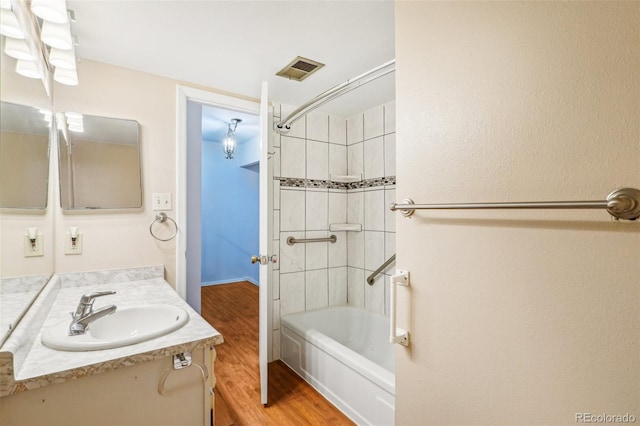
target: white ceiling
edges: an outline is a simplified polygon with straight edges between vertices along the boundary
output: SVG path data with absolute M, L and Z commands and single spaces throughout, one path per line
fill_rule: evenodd
M 189 1 L 157 1 L 68 0 L 68 8 L 74 10 L 76 21 L 72 25 L 72 32 L 80 39 L 77 53 L 79 57 L 151 73 L 252 97 L 259 98 L 261 80 L 269 81 L 269 100 L 298 106 L 326 90 L 394 58 L 394 10 L 392 0 L 333 1 L 325 0 L 301 1 L 219 1 L 211 0 Z M 395 94 L 394 73 L 352 92 L 323 106 L 322 110 L 345 117 L 392 100 Z M 291 81 L 274 75 L 298 55 L 324 63 L 325 67 L 303 82 Z

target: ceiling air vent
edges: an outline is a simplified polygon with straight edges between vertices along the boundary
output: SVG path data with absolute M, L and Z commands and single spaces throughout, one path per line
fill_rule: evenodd
M 324 66 L 324 64 L 305 58 L 298 56 L 286 66 L 275 74 L 292 80 L 301 81 L 303 80 Z

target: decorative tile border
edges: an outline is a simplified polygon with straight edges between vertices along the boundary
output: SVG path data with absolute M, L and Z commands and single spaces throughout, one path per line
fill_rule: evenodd
M 381 186 L 396 185 L 396 176 L 389 176 L 387 177 L 383 177 L 367 179 L 355 182 L 346 183 L 327 180 L 279 177 L 273 178 L 276 180 L 280 180 L 280 187 L 306 188 L 329 189 L 342 189 L 344 190 L 377 187 Z
M 348 189 L 368 188 L 373 187 L 393 185 L 397 184 L 396 183 L 396 176 L 389 176 L 387 177 L 382 177 L 362 180 L 362 181 L 350 183 L 348 185 Z

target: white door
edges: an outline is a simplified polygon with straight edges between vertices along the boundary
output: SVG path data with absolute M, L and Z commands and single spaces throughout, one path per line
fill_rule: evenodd
M 270 125 L 268 110 L 268 83 L 263 81 L 261 92 L 260 117 L 260 156 L 259 179 L 259 242 L 260 257 L 259 288 L 259 360 L 261 395 L 261 403 L 267 405 L 268 377 L 268 361 L 269 347 L 268 342 L 269 320 L 269 282 L 272 257 L 270 253 L 271 245 L 271 222 L 270 217 L 272 196 L 270 198 L 269 172 L 268 157 Z

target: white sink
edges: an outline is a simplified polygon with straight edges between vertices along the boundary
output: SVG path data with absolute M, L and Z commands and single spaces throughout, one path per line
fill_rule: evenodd
M 141 342 L 165 335 L 178 329 L 185 325 L 189 319 L 189 315 L 184 309 L 169 305 L 148 305 L 142 306 L 118 309 L 112 314 L 99 319 L 90 324 L 85 334 L 69 336 L 68 332 L 71 319 L 54 324 L 43 332 L 41 341 L 44 345 L 54 349 L 69 351 L 86 351 L 115 348 Z

